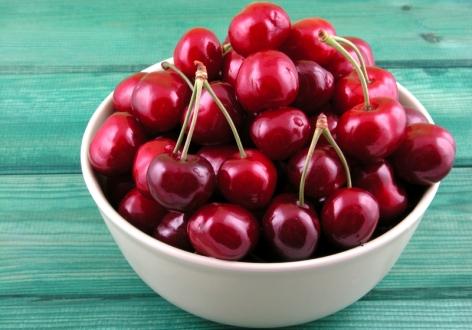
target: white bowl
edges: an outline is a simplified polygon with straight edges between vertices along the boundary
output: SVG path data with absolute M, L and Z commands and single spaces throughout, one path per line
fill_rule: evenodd
M 112 112 L 111 93 L 100 105 L 91 118 L 84 133 L 81 148 L 81 166 L 86 185 L 117 245 L 131 266 L 144 282 L 165 299 L 186 311 L 206 319 L 230 325 L 250 327 L 276 327 L 294 325 L 315 320 L 336 312 L 352 304 L 371 290 L 390 270 L 411 238 L 437 191 L 439 183 L 429 187 L 413 211 L 396 226 L 384 234 L 361 246 L 329 256 L 303 261 L 280 263 L 254 263 L 223 261 L 198 255 L 174 248 L 150 237 L 131 225 L 114 210 L 107 200 L 95 176 L 88 159 L 88 150 L 92 137 L 103 122 Z M 421 111 L 432 123 L 431 117 L 421 103 L 405 88 L 398 83 L 401 104 Z M 160 62 L 143 71 L 160 71 Z

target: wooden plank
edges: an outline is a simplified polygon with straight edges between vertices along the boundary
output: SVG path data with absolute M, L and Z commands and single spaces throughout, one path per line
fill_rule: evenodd
M 149 63 L 171 55 L 178 38 L 189 28 L 195 26 L 205 26 L 213 29 L 221 39 L 225 37 L 230 18 L 251 0 L 225 2 L 216 0 L 156 2 L 141 0 L 134 1 L 132 6 L 125 0 L 114 1 L 112 7 L 107 0 L 80 2 L 64 2 L 60 0 L 38 1 L 27 0 L 20 1 L 9 0 L 0 2 L 0 22 L 2 29 L 0 36 L 0 72 L 35 71 L 44 72 L 68 70 L 89 70 L 92 65 L 97 72 L 107 71 L 111 64 L 117 70 L 144 63 Z M 309 16 L 320 16 L 332 20 L 340 35 L 358 35 L 369 41 L 373 46 L 377 58 L 381 61 L 421 61 L 421 66 L 428 66 L 430 61 L 442 60 L 442 65 L 458 65 L 453 62 L 470 64 L 472 49 L 472 27 L 469 23 L 472 12 L 472 7 L 469 1 L 439 1 L 415 0 L 404 2 L 367 0 L 360 3 L 354 0 L 344 1 L 342 7 L 336 7 L 330 2 L 295 0 L 278 1 L 283 6 L 294 20 Z

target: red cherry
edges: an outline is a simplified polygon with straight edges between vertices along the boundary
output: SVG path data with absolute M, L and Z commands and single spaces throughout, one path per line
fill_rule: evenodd
M 247 157 L 243 158 L 237 153 L 223 163 L 218 173 L 218 187 L 225 198 L 233 203 L 237 204 L 249 209 L 259 209 L 268 204 L 275 190 L 277 179 L 277 172 L 275 167 L 269 159 L 263 154 L 255 150 L 246 150 Z
M 176 142 L 172 139 L 167 138 L 163 137 L 159 137 L 154 140 L 148 142 L 142 145 L 138 150 L 135 157 L 132 172 L 136 187 L 140 192 L 150 197 L 147 179 L 147 173 L 149 165 L 154 158 L 159 155 L 163 153 L 170 153 L 173 151 Z
M 131 102 L 132 94 L 137 84 L 140 80 L 140 79 L 147 74 L 143 72 L 138 72 L 126 78 L 119 83 L 115 88 L 112 99 L 113 107 L 116 111 L 128 112 L 131 113 L 132 111 L 132 107 Z
M 298 75 L 294 63 L 284 54 L 280 52 L 271 50 L 256 53 L 246 58 L 240 68 L 236 82 L 236 94 L 240 102 L 248 112 L 257 112 L 269 108 L 274 108 L 291 104 L 295 99 L 299 89 Z
M 291 197 L 285 196 L 272 203 L 265 214 L 263 220 L 263 230 L 265 238 L 273 248 L 278 255 L 284 259 L 292 261 L 306 259 L 312 256 L 319 242 L 320 236 L 320 226 L 317 215 L 313 209 L 307 205 L 301 206 L 297 204 L 296 197 L 292 195 Z
M 443 128 L 436 125 L 424 123 L 418 123 L 406 127 L 405 137 L 393 156 L 393 163 L 397 174 L 403 179 L 410 183 L 424 185 L 432 184 L 439 181 L 447 175 L 452 168 L 455 156 L 456 146 L 454 139 L 448 131 Z
M 201 208 L 193 214 L 188 223 L 188 231 L 189 237 L 193 246 L 198 253 L 215 258 L 227 260 L 239 260 L 246 256 L 255 246 L 257 242 L 259 234 L 257 221 L 248 211 L 236 205 L 226 204 L 212 203 Z
M 377 225 L 379 218 L 379 207 L 377 202 L 370 193 L 358 188 L 344 188 L 337 191 L 327 199 L 322 210 L 321 221 L 322 228 L 324 233 L 329 240 L 338 246 L 344 248 L 351 248 L 362 244 L 368 241 L 371 237 Z
M 317 199 L 323 198 L 328 196 L 341 187 L 346 183 L 346 178 L 342 164 L 335 152 L 331 147 L 326 146 L 315 149 L 313 156 L 309 163 L 308 172 L 305 187 L 305 195 Z M 290 159 L 287 170 L 290 181 L 294 187 L 299 187 L 301 176 L 306 159 L 308 148 L 300 151 Z
M 109 116 L 95 134 L 90 145 L 89 152 L 89 159 L 92 166 L 97 172 L 106 175 L 118 175 L 126 173 L 131 170 L 135 154 L 141 144 L 145 142 L 145 135 L 142 128 L 130 113 L 119 112 Z
M 335 29 L 330 22 L 321 18 L 307 18 L 297 22 L 292 25 L 289 36 L 284 46 L 284 51 L 294 60 L 307 60 L 314 61 L 323 66 L 328 63 L 335 52 L 335 50 L 319 40 L 319 33 L 322 29 L 331 35 L 336 35 Z
M 200 106 L 197 119 L 197 124 L 192 137 L 192 141 L 204 145 L 223 144 L 232 141 L 234 138 L 229 125 L 208 91 L 204 90 L 201 95 L 200 102 Z M 242 111 L 236 99 L 233 88 L 230 84 L 222 82 L 212 82 L 211 86 L 216 95 L 223 104 L 230 115 L 236 127 L 240 126 L 242 122 Z M 187 108 L 182 117 L 182 121 L 186 114 Z
M 151 198 L 142 194 L 136 189 L 132 189 L 123 199 L 120 204 L 118 210 L 119 214 L 134 226 L 146 233 L 150 234 L 166 213 L 165 208 Z
M 407 107 L 404 108 L 407 118 L 407 125 L 411 125 L 417 123 L 429 123 L 428 119 L 427 119 L 422 113 L 415 109 Z
M 280 7 L 274 4 L 265 2 L 261 2 L 248 5 L 238 14 L 233 19 L 230 24 L 228 32 L 229 41 L 236 52 L 244 56 L 247 56 L 260 51 L 278 49 L 284 43 L 290 32 L 290 19 L 287 13 Z
M 200 156 L 207 160 L 213 168 L 215 176 L 217 175 L 219 170 L 221 166 L 226 160 L 234 155 L 238 150 L 235 146 L 229 145 L 223 146 L 206 146 L 201 148 L 196 154 Z
M 304 147 L 310 137 L 311 128 L 306 115 L 301 111 L 295 108 L 289 107 L 281 107 L 281 108 L 270 110 L 260 113 L 252 123 L 250 130 L 251 139 L 260 151 L 261 151 L 271 159 L 276 160 L 282 160 L 287 158 L 299 150 Z
M 149 190 L 153 198 L 168 209 L 180 211 L 189 211 L 197 208 L 202 205 L 209 199 L 213 192 L 215 184 L 215 177 L 211 165 L 202 157 L 195 155 L 188 155 L 186 160 L 177 159 L 174 155 L 166 154 L 162 154 L 154 158 L 149 166 L 147 176 Z
M 230 84 L 234 87 L 236 85 L 236 81 L 239 70 L 241 66 L 244 61 L 244 57 L 240 55 L 233 50 L 231 50 L 225 55 L 223 60 L 222 79 L 226 82 Z
M 192 247 L 187 233 L 187 220 L 185 214 L 180 212 L 172 211 L 168 211 L 164 216 L 160 222 L 154 230 L 153 237 L 165 243 L 177 248 L 184 250 L 191 251 Z
M 336 131 L 337 135 L 337 140 L 341 148 L 344 152 L 360 161 L 367 162 L 377 159 L 389 156 L 400 144 L 404 134 L 406 125 L 406 115 L 402 106 L 395 100 L 388 98 L 370 98 L 371 108 L 368 112 L 364 108 L 364 104 L 360 104 L 343 114 L 339 119 Z
M 295 101 L 295 105 L 303 110 L 307 113 L 314 113 L 329 101 L 333 95 L 334 91 L 334 79 L 333 75 L 315 62 L 311 61 L 299 61 L 295 62 L 298 73 L 299 81 L 299 92 Z
M 222 47 L 216 35 L 210 30 L 203 28 L 194 28 L 187 31 L 181 38 L 177 44 L 174 51 L 173 57 L 175 65 L 188 77 L 194 79 L 196 68 L 194 61 L 201 61 L 205 66 L 210 80 L 215 79 L 219 74 L 223 62 Z
M 364 101 L 361 84 L 357 74 L 354 70 L 352 73 L 338 80 L 335 87 L 334 98 L 336 110 L 341 114 L 345 112 Z M 367 67 L 367 72 L 370 82 L 368 85 L 369 97 L 371 98 L 386 97 L 398 100 L 398 91 L 395 78 L 389 71 L 378 67 Z
M 162 71 L 158 72 L 152 72 L 143 77 L 137 85 L 132 97 L 132 105 L 134 114 L 144 126 L 153 132 L 165 132 L 173 129 L 178 125 L 181 115 L 190 98 L 190 90 L 184 81 L 176 73 L 169 71 Z
M 102 186 L 105 193 L 112 206 L 117 207 L 126 194 L 135 186 L 133 179 L 128 175 L 122 175 L 124 176 L 103 177 L 104 181 Z
M 381 160 L 375 163 L 361 167 L 354 172 L 354 185 L 367 191 L 374 196 L 379 205 L 380 217 L 380 221 L 385 224 L 403 214 L 408 205 L 408 201 L 406 193 L 403 187 L 396 183 L 394 177 L 392 168 L 385 160 Z

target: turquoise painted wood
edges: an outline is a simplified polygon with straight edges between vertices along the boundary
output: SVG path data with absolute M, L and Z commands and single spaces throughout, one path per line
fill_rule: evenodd
M 82 181 L 79 164 L 80 139 L 88 119 L 96 107 L 122 77 L 171 55 L 177 38 L 188 28 L 195 25 L 211 26 L 222 39 L 229 20 L 247 1 L 182 0 L 166 1 L 92 1 L 70 2 L 54 0 L 32 1 L 2 0 L 0 6 L 0 328 L 147 328 L 170 329 L 221 329 L 222 326 L 192 316 L 171 305 L 150 290 L 129 267 L 108 233 Z M 303 326 L 297 329 L 370 328 L 470 329 L 472 322 L 472 132 L 471 116 L 472 94 L 472 3 L 468 1 L 346 1 L 336 5 L 329 1 L 279 1 L 294 19 L 309 15 L 326 17 L 334 22 L 340 34 L 361 36 L 372 44 L 378 62 L 387 68 L 423 102 L 438 123 L 448 128 L 456 138 L 458 145 L 456 166 L 441 186 L 438 194 L 413 239 L 391 272 L 372 292 L 352 306 L 332 316 Z

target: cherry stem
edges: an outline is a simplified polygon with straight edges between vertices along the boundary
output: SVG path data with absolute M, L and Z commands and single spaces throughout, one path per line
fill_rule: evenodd
M 223 45 L 222 48 L 223 52 L 223 56 L 224 56 L 232 50 L 232 47 L 230 43 L 227 43 Z
M 173 64 L 169 62 L 165 61 L 163 62 L 161 62 L 161 66 L 165 71 L 170 70 L 178 74 L 186 83 L 191 90 L 195 89 L 194 88 L 193 84 L 191 82 L 185 74 Z
M 337 36 L 333 36 L 333 39 L 342 44 L 345 46 L 348 46 L 352 48 L 356 55 L 362 71 L 367 82 L 369 84 L 370 82 L 364 58 L 358 47 L 352 42 L 350 40 L 343 37 Z
M 185 132 L 189 122 L 195 100 L 196 94 L 196 89 L 192 87 L 192 93 L 187 109 L 181 129 L 179 133 L 179 135 L 172 153 L 176 155 L 183 141 L 185 134 Z
M 324 30 L 320 30 L 319 35 L 319 39 L 323 42 L 327 44 L 337 50 L 343 56 L 349 61 L 355 70 L 359 78 L 361 85 L 363 93 L 364 99 L 364 106 L 365 110 L 370 110 L 371 107 L 369 98 L 368 85 L 365 77 L 359 65 L 344 47 L 339 44 L 335 39 Z
M 327 129 L 323 130 L 323 135 L 330 145 L 332 146 L 340 160 L 344 168 L 345 173 L 346 177 L 347 186 L 348 188 L 352 188 L 352 181 L 349 166 L 347 160 L 344 155 L 342 151 L 334 139 L 329 130 L 330 129 Z
M 235 139 L 240 155 L 241 158 L 245 158 L 248 156 L 247 155 L 242 144 L 242 142 L 239 135 L 236 127 L 229 113 L 219 98 L 218 98 L 210 84 L 206 79 L 203 83 L 204 88 L 208 91 L 210 95 L 224 116 L 226 120 L 229 125 Z

